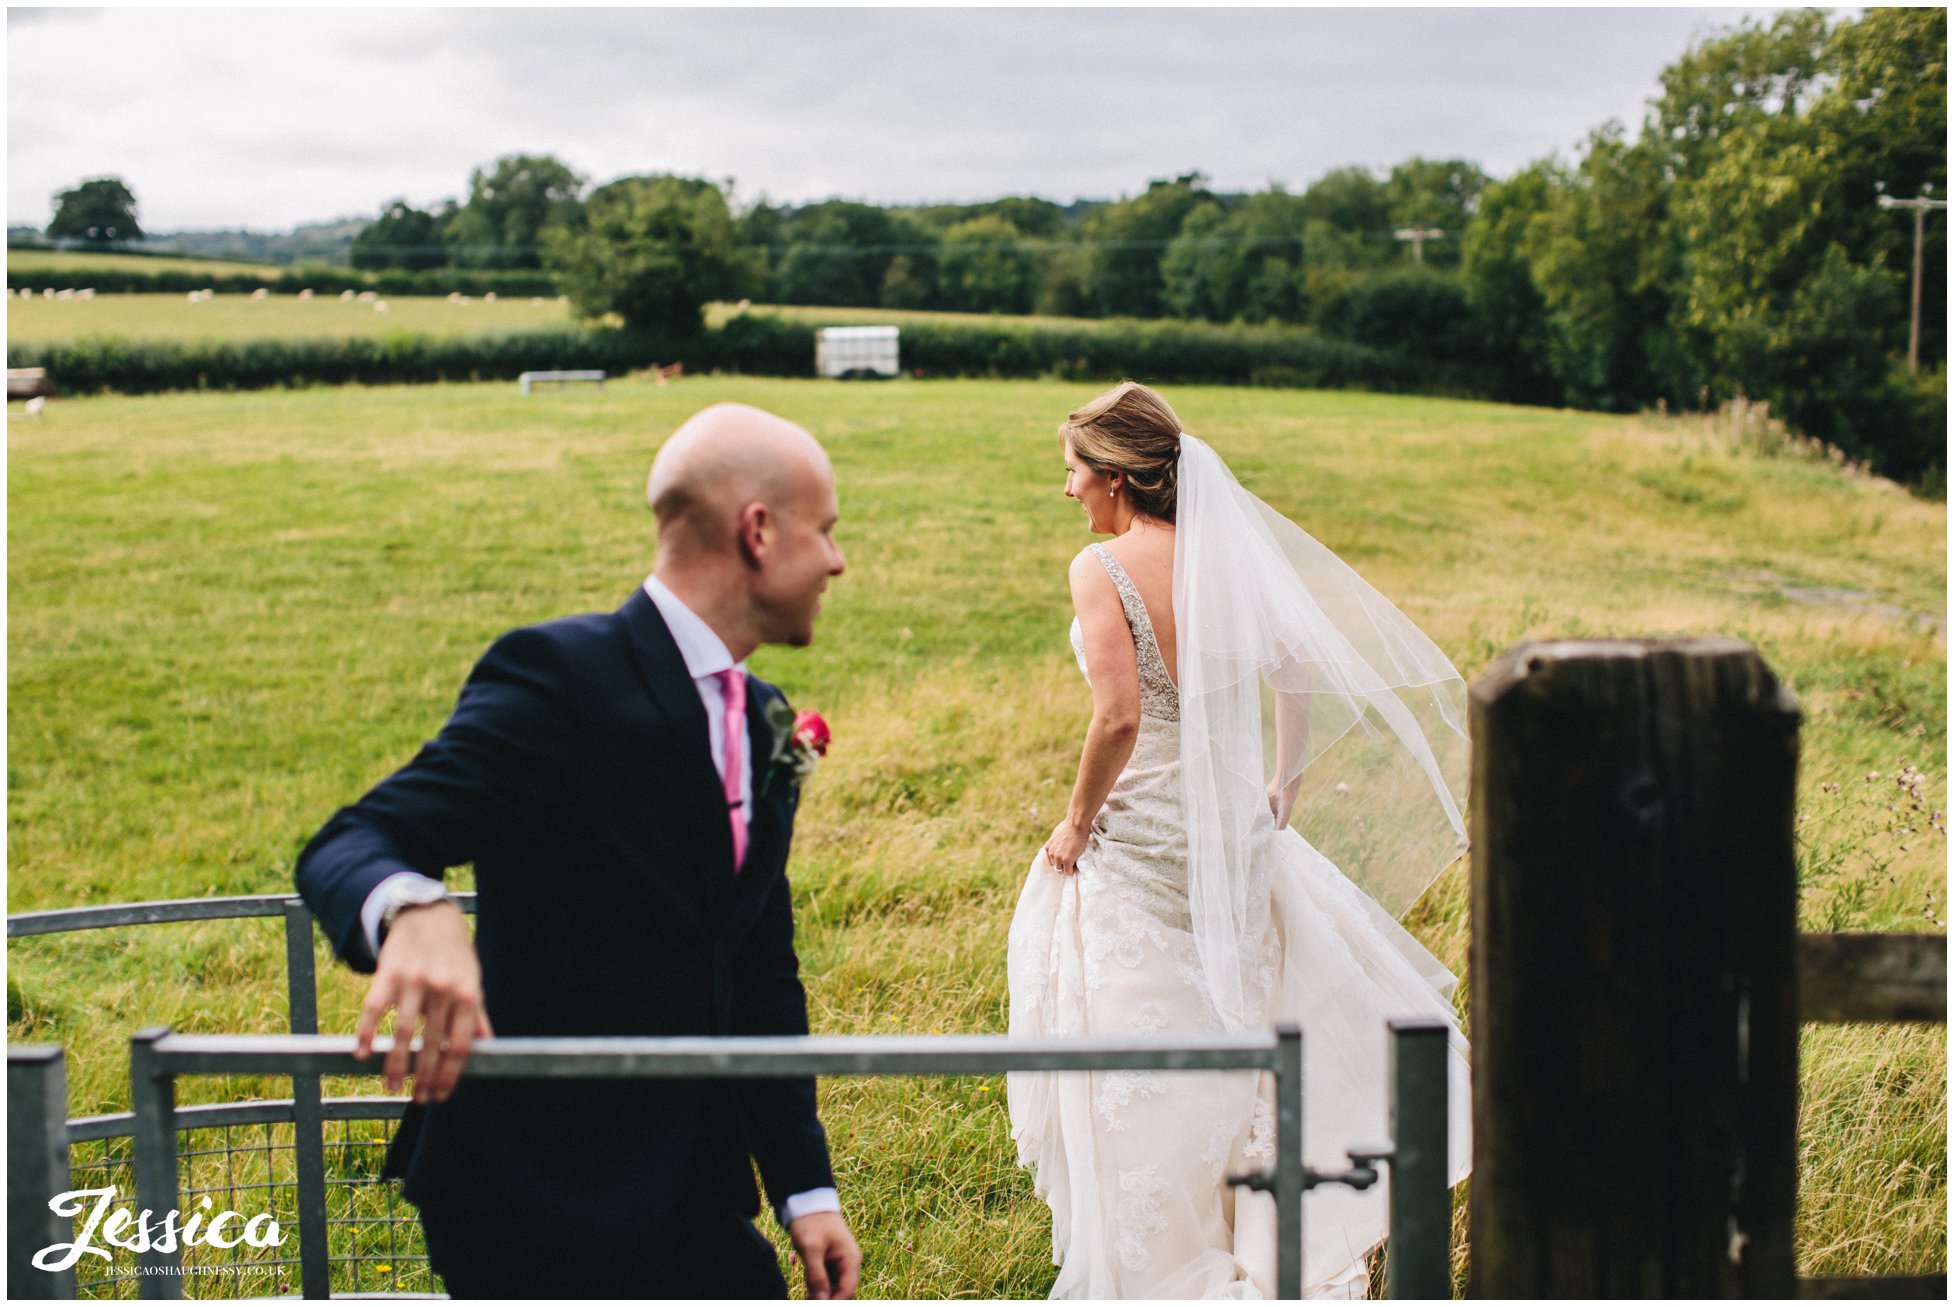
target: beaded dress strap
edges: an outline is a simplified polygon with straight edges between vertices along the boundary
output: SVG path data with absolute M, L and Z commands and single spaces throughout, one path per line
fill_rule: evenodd
M 1135 642 L 1141 691 L 1142 712 L 1175 721 L 1179 718 L 1178 693 L 1167 670 L 1145 605 L 1129 575 L 1104 544 L 1095 543 L 1089 546 L 1113 582 L 1119 594 L 1124 613 Z

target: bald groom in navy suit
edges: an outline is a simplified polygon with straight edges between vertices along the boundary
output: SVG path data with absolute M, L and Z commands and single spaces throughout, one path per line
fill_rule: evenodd
M 811 1079 L 711 1081 L 461 1079 L 473 1039 L 483 1036 L 806 1034 L 786 865 L 799 792 L 790 770 L 766 767 L 775 745 L 767 709 L 783 696 L 743 668 L 760 644 L 809 645 L 823 589 L 843 571 L 832 466 L 808 432 L 760 409 L 722 403 L 691 418 L 658 451 L 647 492 L 657 519 L 656 570 L 616 611 L 555 620 L 501 636 L 475 666 L 447 723 L 413 760 L 329 820 L 299 856 L 297 886 L 349 966 L 375 974 L 358 1028 L 364 1054 L 390 1008 L 396 1042 L 384 1069 L 391 1091 L 413 1075 L 413 1098 L 386 1163 L 420 1211 L 432 1265 L 455 1297 L 784 1297 L 787 1289 L 771 1247 L 751 1223 L 760 1210 L 754 1163 L 816 1299 L 853 1296 L 862 1256 L 841 1215 Z M 447 867 L 474 863 L 478 894 L 475 938 L 439 883 Z M 409 1038 L 419 1029 L 423 1047 L 410 1068 Z

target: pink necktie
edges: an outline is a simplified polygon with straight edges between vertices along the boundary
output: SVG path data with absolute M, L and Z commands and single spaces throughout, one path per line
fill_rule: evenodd
M 732 836 L 735 874 L 743 863 L 748 841 L 748 830 L 741 804 L 741 784 L 745 736 L 746 695 L 743 673 L 736 667 L 717 673 L 722 685 L 725 705 L 724 768 L 722 778 Z

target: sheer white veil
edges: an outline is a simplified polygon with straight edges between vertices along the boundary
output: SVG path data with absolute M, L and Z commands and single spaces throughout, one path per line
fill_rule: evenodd
M 1192 928 L 1201 969 L 1223 1028 L 1248 1031 L 1265 1024 L 1262 945 L 1270 925 L 1270 879 L 1278 859 L 1268 842 L 1295 839 L 1271 818 L 1270 792 L 1295 794 L 1290 825 L 1393 916 L 1401 915 L 1465 846 L 1464 806 L 1469 763 L 1464 681 L 1442 652 L 1409 619 L 1329 550 L 1245 489 L 1208 444 L 1183 433 L 1180 441 L 1174 581 L 1182 786 L 1189 843 L 1188 884 Z

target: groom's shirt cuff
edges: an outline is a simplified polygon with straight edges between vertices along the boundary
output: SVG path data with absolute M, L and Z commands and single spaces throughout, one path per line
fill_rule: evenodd
M 837 1190 L 831 1187 L 811 1190 L 789 1196 L 777 1210 L 777 1217 L 783 1229 L 802 1216 L 822 1212 L 837 1212 L 841 1210 Z
M 398 899 L 402 897 L 402 891 L 409 882 L 419 882 L 440 887 L 441 882 L 412 871 L 401 871 L 387 877 L 371 891 L 361 908 L 361 923 L 363 936 L 368 947 L 370 957 L 377 960 L 380 945 L 379 934 L 380 925 L 386 911 Z

